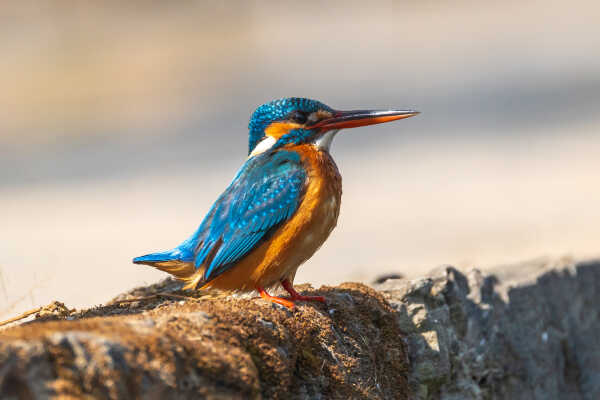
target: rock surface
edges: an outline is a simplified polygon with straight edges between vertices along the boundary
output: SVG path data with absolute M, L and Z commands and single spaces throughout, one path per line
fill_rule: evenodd
M 413 399 L 600 399 L 600 261 L 589 261 L 576 264 L 570 261 L 552 262 L 540 260 L 532 262 L 498 268 L 491 275 L 485 276 L 475 269 L 464 275 L 452 267 L 431 274 L 431 277 L 415 281 L 389 280 L 377 287 L 397 311 L 401 328 L 407 336 L 411 365 L 410 382 Z
M 258 398 L 326 399 L 330 398 L 399 399 L 600 399 L 600 260 L 576 263 L 572 260 L 538 261 L 500 267 L 485 276 L 476 269 L 463 273 L 451 267 L 442 268 L 419 280 L 388 279 L 372 288 L 357 283 L 308 291 L 326 296 L 328 304 L 301 304 L 293 311 L 255 299 L 224 298 L 207 295 L 194 299 L 179 290 L 179 283 L 169 280 L 125 294 L 104 306 L 76 313 L 62 307 L 60 312 L 47 312 L 34 321 L 0 330 L 0 398 L 92 397 L 97 398 Z M 127 301 L 142 296 L 144 301 Z
M 338 398 L 407 399 L 408 358 L 394 312 L 381 295 L 363 284 L 345 284 L 335 288 L 324 287 L 315 292 L 327 298 L 328 304 L 299 304 L 293 312 L 260 299 L 190 298 L 184 300 L 173 295 L 179 285 L 168 279 L 160 284 L 136 290 L 120 298 L 150 296 L 156 292 L 170 293 L 171 297 L 150 297 L 143 301 L 113 304 L 69 315 L 46 316 L 32 322 L 0 331 L 0 398 L 46 398 L 54 396 L 62 398 L 133 398 L 156 399 L 178 398 L 303 399 Z

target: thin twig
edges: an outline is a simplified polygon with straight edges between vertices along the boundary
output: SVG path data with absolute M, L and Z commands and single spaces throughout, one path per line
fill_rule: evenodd
M 128 303 L 149 300 L 155 299 L 161 297 L 173 298 L 183 300 L 189 300 L 198 301 L 198 299 L 193 297 L 172 294 L 166 293 L 159 293 L 149 296 L 129 299 L 117 300 L 112 304 Z M 4 321 L 0 322 L 0 327 L 25 318 L 42 310 L 45 307 L 38 307 L 36 308 L 25 312 L 20 315 Z
M 163 293 L 159 293 L 156 295 L 169 298 L 169 297 L 177 299 L 186 300 L 200 301 L 200 299 L 194 297 L 188 296 L 179 295 L 173 294 Z
M 193 297 L 173 294 L 167 293 L 159 293 L 148 296 L 129 299 L 117 300 L 111 304 L 129 303 L 150 300 L 155 299 L 161 297 L 171 298 L 183 300 L 189 300 L 198 301 L 198 299 Z
M 116 300 L 111 303 L 113 304 L 130 303 L 135 302 L 149 300 L 154 299 L 159 297 L 157 296 L 159 295 L 155 294 L 154 295 L 129 299 Z
M 24 301 L 29 296 L 31 296 L 31 293 L 35 290 L 43 286 L 43 282 L 37 282 L 24 294 L 19 297 L 11 303 L 8 307 L 1 310 L 2 315 L 3 314 L 7 314 L 12 310 L 20 303 Z
M 37 307 L 37 308 L 30 310 L 10 319 L 0 322 L 0 326 L 3 326 L 11 323 L 25 318 L 42 310 L 43 307 Z

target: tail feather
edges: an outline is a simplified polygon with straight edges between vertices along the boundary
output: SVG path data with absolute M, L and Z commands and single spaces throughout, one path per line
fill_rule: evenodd
M 138 257 L 133 259 L 133 263 L 140 264 L 148 264 L 150 265 L 157 262 L 162 262 L 176 260 L 178 259 L 173 256 L 171 249 L 169 251 L 153 253 Z
M 187 281 L 195 274 L 196 270 L 194 266 L 193 259 L 189 261 L 185 253 L 178 249 L 148 254 L 143 256 L 137 257 L 133 259 L 133 263 L 149 265 L 163 271 L 171 274 L 181 280 Z

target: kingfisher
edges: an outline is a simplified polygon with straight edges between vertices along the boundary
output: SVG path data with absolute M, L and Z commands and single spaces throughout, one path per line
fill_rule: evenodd
M 334 136 L 342 129 L 383 123 L 415 116 L 419 112 L 410 110 L 363 110 L 339 111 L 315 100 L 294 97 L 275 100 L 258 107 L 252 115 L 249 124 L 249 142 L 248 157 L 229 185 L 214 203 L 195 232 L 175 248 L 134 258 L 133 263 L 149 265 L 169 273 L 185 283 L 184 289 L 218 289 L 229 292 L 258 292 L 263 299 L 291 308 L 295 307 L 295 301 L 326 301 L 322 296 L 303 296 L 294 289 L 293 282 L 298 267 L 312 256 L 326 240 L 336 225 L 340 209 L 342 188 L 340 173 L 329 151 Z M 266 291 L 280 286 L 290 294 L 289 298 L 273 296 Z

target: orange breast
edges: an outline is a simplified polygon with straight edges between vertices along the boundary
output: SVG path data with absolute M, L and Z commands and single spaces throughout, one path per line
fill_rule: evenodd
M 267 287 L 273 286 L 285 278 L 293 280 L 297 268 L 315 253 L 324 242 L 336 225 L 341 203 L 341 178 L 333 160 L 327 152 L 319 151 L 312 145 L 302 145 L 291 148 L 299 153 L 308 173 L 308 182 L 305 195 L 296 212 L 290 220 L 279 228 L 270 238 L 250 253 L 229 270 L 206 284 L 203 288 L 212 287 L 224 290 L 234 290 L 249 291 L 254 290 L 256 286 Z

